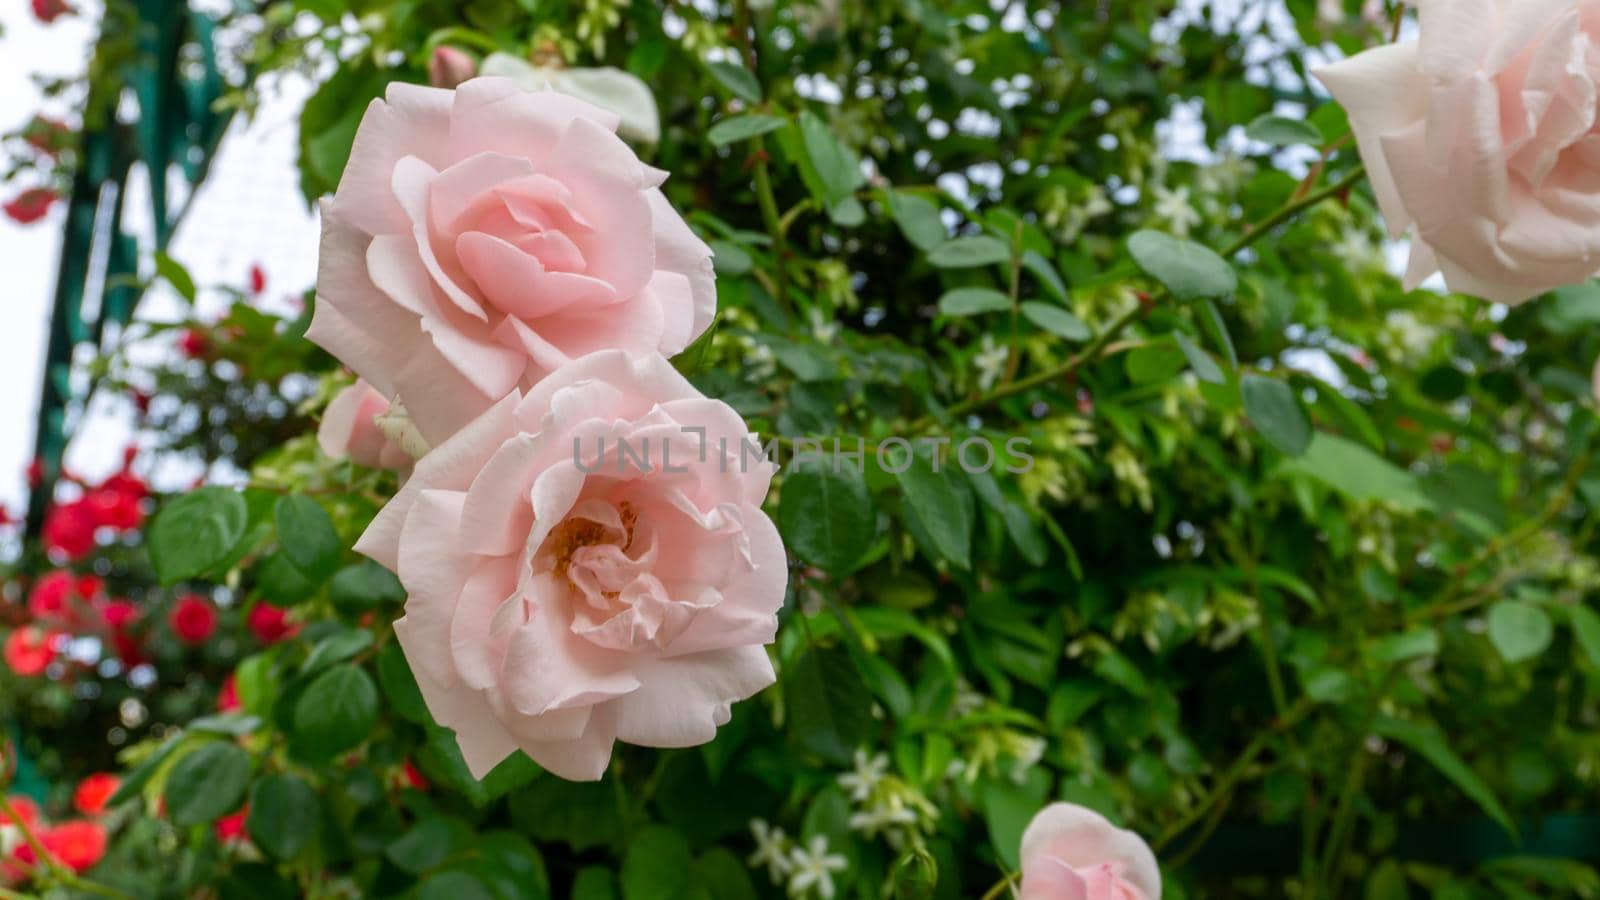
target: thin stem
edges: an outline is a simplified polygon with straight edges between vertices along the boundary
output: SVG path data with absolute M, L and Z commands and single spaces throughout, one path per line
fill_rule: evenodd
M 1110 324 L 1086 347 L 1062 364 L 1003 385 L 980 397 L 954 404 L 947 410 L 951 417 L 960 417 L 1012 396 L 1022 393 L 1070 374 L 1084 365 L 1097 359 L 1103 349 L 1128 326 L 1144 314 L 1143 305 L 1132 308 Z M 909 429 L 914 433 L 927 430 L 938 424 L 933 417 L 928 416 L 913 422 Z
M 773 294 L 780 307 L 788 314 L 793 314 L 788 295 L 786 223 L 781 223 L 772 184 L 764 136 L 756 136 L 752 142 L 752 157 L 754 161 L 754 185 L 764 224 L 773 242 L 775 281 Z M 747 0 L 734 0 L 736 30 L 747 68 L 759 84 L 760 76 L 759 62 L 752 34 L 754 24 Z
M 1017 877 L 1011 873 L 1005 873 L 999 881 L 989 888 L 982 896 L 979 900 L 996 900 L 1003 895 Z
M 57 875 L 66 874 L 66 869 L 53 855 L 47 852 L 29 824 L 20 816 L 9 798 L 4 792 L 0 792 L 0 813 L 3 813 L 8 821 L 19 829 L 25 842 L 35 856 L 35 866 L 44 868 Z
M 1327 887 L 1330 896 L 1337 896 L 1336 886 L 1339 879 L 1338 864 L 1342 858 L 1342 849 L 1352 825 L 1356 796 L 1361 790 L 1370 754 L 1366 752 L 1362 738 L 1358 738 L 1346 779 L 1337 801 L 1337 810 L 1329 829 L 1327 842 L 1318 871 L 1318 884 Z
M 1249 227 L 1244 234 L 1221 251 L 1223 258 L 1231 258 L 1249 246 L 1272 229 L 1286 221 L 1298 213 L 1325 200 L 1341 195 L 1367 175 L 1364 166 L 1358 165 L 1343 178 L 1328 187 L 1287 203 L 1263 221 Z
M 1266 748 L 1269 742 L 1278 735 L 1291 729 L 1313 709 L 1313 703 L 1307 698 L 1301 698 L 1289 711 L 1267 730 L 1260 733 L 1243 751 L 1207 794 L 1175 823 L 1167 828 L 1151 845 L 1158 852 L 1194 824 L 1202 819 L 1209 810 L 1243 780 L 1253 762 Z

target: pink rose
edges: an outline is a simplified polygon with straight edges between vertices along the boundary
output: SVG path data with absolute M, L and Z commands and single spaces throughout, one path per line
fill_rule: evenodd
M 413 458 L 402 446 L 388 438 L 380 424 L 380 418 L 388 414 L 391 407 L 390 401 L 365 381 L 359 380 L 338 393 L 326 408 L 318 432 L 318 441 L 325 455 L 335 459 L 348 457 L 360 465 L 405 472 L 411 468 Z
M 1161 873 L 1151 849 L 1136 833 L 1115 827 L 1096 811 L 1069 803 L 1059 802 L 1047 806 L 1034 817 L 1023 834 L 1020 853 L 1022 873 L 1021 900 L 1159 900 L 1161 893 Z
M 394 628 L 436 722 L 453 729 L 470 770 L 479 778 L 517 748 L 563 778 L 593 780 L 603 775 L 615 740 L 653 747 L 687 747 L 709 741 L 730 716 L 730 705 L 773 683 L 775 674 L 763 645 L 773 641 L 787 581 L 786 554 L 776 529 L 761 508 L 774 467 L 756 450 L 745 451 L 748 428 L 730 406 L 701 396 L 664 358 L 604 350 L 573 362 L 538 383 L 526 396 L 516 390 L 419 461 L 410 479 L 374 520 L 355 548 L 396 572 L 408 591 L 405 613 Z
M 1440 270 L 1451 289 L 1502 302 L 1517 303 L 1559 286 L 1585 281 L 1600 268 L 1600 134 L 1596 130 L 1597 96 L 1600 92 L 1600 0 L 1423 0 L 1419 4 L 1420 40 L 1376 48 L 1314 72 L 1347 110 L 1380 205 L 1394 236 L 1415 228 L 1407 285 L 1412 286 Z
M 365 112 L 341 184 L 325 207 L 316 308 L 309 335 L 388 397 L 399 397 L 428 444 L 440 443 L 515 387 L 526 388 L 572 360 L 600 349 L 618 348 L 634 355 L 678 353 L 711 324 L 716 300 L 709 249 L 670 206 L 658 188 L 666 174 L 643 164 L 615 134 L 617 116 L 560 93 L 524 91 L 506 78 L 477 78 L 452 91 L 395 83 Z

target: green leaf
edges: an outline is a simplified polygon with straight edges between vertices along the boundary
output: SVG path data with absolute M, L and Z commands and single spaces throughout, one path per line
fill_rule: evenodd
M 510 814 L 517 829 L 542 842 L 565 842 L 577 853 L 598 847 L 614 845 L 621 841 L 625 825 L 617 806 L 613 786 L 608 783 L 544 779 L 533 786 L 513 793 L 509 801 Z
M 809 112 L 802 112 L 798 118 L 803 147 L 824 192 L 823 200 L 831 207 L 849 198 L 864 181 L 857 158 L 838 138 L 819 117 Z
M 371 631 L 361 628 L 341 628 L 316 642 L 302 664 L 300 671 L 302 675 L 309 675 L 350 658 L 371 646 L 375 639 Z
M 171 500 L 159 512 L 147 532 L 151 562 L 163 586 L 199 576 L 225 561 L 245 534 L 248 512 L 243 496 L 229 488 L 212 486 L 201 488 Z
M 940 207 L 935 203 L 916 193 L 895 190 L 888 193 L 888 204 L 891 215 L 903 234 L 912 245 L 925 252 L 930 251 L 944 243 L 948 238 L 948 232 L 941 218 Z
M 1372 728 L 1379 735 L 1408 747 L 1419 754 L 1470 798 L 1511 836 L 1516 840 L 1517 830 L 1512 820 L 1488 786 L 1451 748 L 1449 738 L 1435 726 L 1402 720 L 1381 715 Z
M 1199 303 L 1199 317 L 1202 326 L 1226 359 L 1230 369 L 1236 369 L 1239 363 L 1236 350 L 1223 318 L 1214 301 L 1208 298 Z
M 1537 656 L 1547 648 L 1553 639 L 1554 628 L 1550 618 L 1541 608 L 1525 602 L 1508 600 L 1495 603 L 1488 612 L 1488 634 L 1490 641 L 1505 661 L 1515 663 Z
M 1011 258 L 1011 249 L 1006 243 L 988 235 L 978 235 L 951 239 L 928 252 L 927 259 L 931 265 L 941 268 L 967 268 L 1007 263 Z
M 433 724 L 417 683 L 398 641 L 389 641 L 377 655 L 377 667 L 378 677 L 384 696 L 395 713 L 405 720 L 422 725 Z
M 1035 325 L 1045 331 L 1069 341 L 1081 342 L 1089 340 L 1092 336 L 1090 328 L 1070 311 L 1055 305 L 1039 301 L 1025 301 L 1020 306 L 1021 314 Z
M 457 844 L 462 842 L 464 829 L 460 822 L 435 816 L 422 819 L 387 845 L 384 850 L 385 857 L 402 871 L 412 874 L 419 874 L 437 866 L 449 856 Z
M 848 765 L 856 748 L 864 742 L 872 726 L 871 708 L 872 698 L 860 674 L 846 652 L 835 648 L 809 647 L 785 674 L 784 692 L 790 733 L 800 747 L 839 765 Z
M 1409 510 L 1426 510 L 1433 506 L 1414 475 L 1396 466 L 1362 446 L 1334 435 L 1317 432 L 1304 455 L 1287 463 L 1285 470 L 1304 472 L 1352 499 L 1385 501 Z
M 750 875 L 750 870 L 740 858 L 724 847 L 714 847 L 694 861 L 691 871 L 692 886 L 690 896 L 697 900 L 757 900 L 758 894 Z
M 662 826 L 649 826 L 630 838 L 623 860 L 621 877 L 623 900 L 678 900 L 688 893 L 691 862 L 690 848 L 685 838 L 672 829 Z
M 455 733 L 447 729 L 435 727 L 429 729 L 427 742 L 420 760 L 425 774 L 463 796 L 473 806 L 480 809 L 509 792 L 525 786 L 536 778 L 542 770 L 522 752 L 511 753 L 480 779 L 474 778 L 464 759 Z
M 1021 784 L 1007 779 L 997 779 L 984 786 L 980 795 L 980 804 L 991 842 L 1001 860 L 1010 871 L 1018 868 L 1021 837 L 1027 825 L 1043 805 L 1049 793 L 1050 773 L 1040 766 L 1028 770 Z
M 760 103 L 762 99 L 761 87 L 755 76 L 747 69 L 735 62 L 723 61 L 707 62 L 707 69 L 717 83 L 733 95 L 752 104 Z
M 778 524 L 789 550 L 802 559 L 835 575 L 845 575 L 853 570 L 874 537 L 876 516 L 864 478 L 851 461 L 830 456 L 821 458 L 797 455 L 790 463 L 782 484 L 778 514 Z
M 1135 233 L 1128 240 L 1129 250 L 1139 268 L 1161 283 L 1179 300 L 1188 300 L 1227 296 L 1237 289 L 1237 275 L 1229 263 L 1207 247 L 1157 231 L 1143 230 Z
M 1582 604 L 1570 607 L 1569 612 L 1572 628 L 1577 642 L 1589 660 L 1590 665 L 1600 670 L 1600 615 Z
M 1051 296 L 1061 303 L 1068 303 L 1069 293 L 1066 285 L 1050 260 L 1036 250 L 1025 250 L 1021 259 L 1022 267 L 1035 277 Z
M 397 577 L 383 566 L 371 560 L 363 560 L 338 570 L 329 582 L 328 596 L 335 608 L 346 614 L 358 614 L 369 610 L 385 608 L 397 605 L 405 599 L 406 591 Z
M 230 737 L 241 737 L 255 732 L 263 723 L 258 716 L 233 713 L 220 713 L 199 717 L 189 722 L 187 730 L 196 733 Z
M 321 818 L 321 811 L 316 791 L 305 781 L 292 773 L 276 773 L 264 776 L 255 783 L 250 792 L 249 809 L 245 825 L 253 843 L 270 856 L 280 860 L 290 860 L 315 839 Z
M 1417 626 L 1408 631 L 1384 636 L 1373 642 L 1367 652 L 1370 657 L 1380 662 L 1395 663 L 1420 657 L 1437 655 L 1441 645 L 1440 637 L 1435 629 L 1425 626 Z
M 1320 130 L 1312 122 L 1271 114 L 1266 114 L 1256 118 L 1246 127 L 1246 135 L 1249 139 L 1265 143 L 1283 146 L 1301 144 L 1319 146 L 1326 142 Z
M 209 823 L 237 808 L 243 799 L 249 780 L 251 761 L 247 752 L 229 741 L 217 740 L 205 744 L 178 761 L 168 776 L 163 794 L 171 821 L 178 827 Z
M 938 302 L 940 315 L 959 317 L 1009 310 L 1012 304 L 1011 299 L 1005 294 L 992 288 L 972 287 L 965 287 L 951 290 L 945 293 Z
M 195 301 L 197 293 L 195 284 L 187 269 L 164 251 L 158 250 L 154 253 L 156 273 L 168 282 L 185 301 L 192 305 Z
M 1313 433 L 1310 422 L 1291 387 L 1282 381 L 1268 376 L 1251 373 L 1242 377 L 1240 387 L 1246 413 L 1257 430 L 1270 445 L 1288 456 L 1299 456 L 1305 453 L 1311 444 Z
M 615 875 L 606 869 L 596 866 L 588 866 L 579 870 L 574 880 L 571 900 L 616 900 L 620 896 Z
M 926 453 L 912 454 L 906 469 L 894 474 L 906 501 L 939 557 L 960 569 L 971 568 L 970 554 L 975 517 L 974 502 L 971 492 L 957 468 L 957 462 L 954 454 L 943 460 L 936 460 Z
M 1197 378 L 1203 381 L 1215 384 L 1223 384 L 1226 380 L 1224 373 L 1208 353 L 1196 345 L 1185 335 L 1180 332 L 1174 332 L 1173 337 Z
M 734 277 L 746 274 L 754 268 L 755 263 L 749 252 L 736 243 L 720 240 L 712 240 L 707 242 L 712 250 L 715 270 L 719 276 Z
M 327 670 L 310 683 L 295 704 L 293 712 L 293 745 L 304 755 L 316 759 L 326 759 L 360 744 L 369 734 L 377 722 L 377 690 L 370 677 L 358 666 L 346 663 Z
M 785 126 L 788 120 L 779 116 L 752 113 L 725 118 L 712 126 L 707 133 L 707 138 L 713 146 L 724 146 L 746 140 L 775 131 Z
M 328 513 L 317 501 L 305 495 L 287 495 L 278 499 L 273 511 L 280 544 L 284 553 L 296 567 L 312 579 L 319 581 L 332 573 L 338 564 L 342 546 Z

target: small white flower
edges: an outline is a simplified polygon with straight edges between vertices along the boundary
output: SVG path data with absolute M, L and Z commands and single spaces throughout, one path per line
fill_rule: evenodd
M 865 751 L 857 749 L 854 756 L 854 771 L 839 775 L 837 779 L 840 786 L 847 790 L 852 801 L 861 802 L 868 800 L 887 772 L 889 761 L 886 755 L 869 756 Z
M 1200 224 L 1202 218 L 1189 202 L 1189 191 L 1186 186 L 1171 190 L 1159 185 L 1153 188 L 1155 202 L 1153 211 L 1156 218 L 1168 224 L 1174 234 L 1184 238 L 1194 226 Z
M 748 823 L 757 848 L 747 860 L 747 864 L 753 868 L 766 866 L 770 880 L 779 884 L 790 872 L 791 864 L 788 854 L 790 841 L 781 828 L 774 828 L 762 819 L 755 819 Z
M 1014 781 L 1021 783 L 1025 780 L 1027 775 L 1042 759 L 1047 745 L 1044 739 L 1036 736 L 1016 735 L 1011 744 L 1014 761 L 1011 774 Z
M 979 373 L 978 382 L 980 390 L 987 391 L 1000 379 L 1009 358 L 1009 348 L 996 344 L 991 334 L 985 334 L 982 338 L 980 351 L 974 358 L 974 364 Z
M 828 842 L 825 835 L 816 835 L 803 847 L 796 847 L 790 853 L 792 868 L 787 887 L 790 897 L 802 897 L 812 890 L 824 900 L 831 900 L 835 895 L 832 873 L 844 871 L 848 866 L 848 860 L 842 855 L 828 853 Z
M 13 824 L 8 823 L 0 826 L 0 856 L 9 857 L 24 841 L 23 833 L 20 828 Z

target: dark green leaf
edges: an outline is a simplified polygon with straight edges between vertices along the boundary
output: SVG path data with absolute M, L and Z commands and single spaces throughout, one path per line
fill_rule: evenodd
M 1160 232 L 1146 230 L 1134 233 L 1128 240 L 1129 251 L 1140 268 L 1167 288 L 1176 299 L 1185 300 L 1226 296 L 1237 289 L 1237 275 L 1228 262 L 1207 247 Z
M 1011 257 L 1011 250 L 1007 244 L 991 236 L 979 235 L 952 239 L 936 247 L 926 255 L 930 264 L 942 268 L 966 268 L 1007 263 Z
M 937 555 L 950 564 L 962 569 L 970 568 L 970 553 L 975 516 L 973 499 L 970 490 L 958 470 L 954 454 L 942 460 L 921 453 L 913 455 L 905 469 L 894 474 L 906 501 L 929 538 Z
M 319 581 L 331 574 L 337 566 L 342 549 L 341 543 L 326 510 L 312 498 L 302 495 L 290 495 L 278 498 L 274 514 L 280 546 L 293 564 L 309 577 Z
M 207 743 L 180 759 L 168 775 L 163 794 L 171 821 L 178 827 L 209 823 L 237 808 L 243 799 L 249 781 L 251 762 L 249 754 L 229 741 L 219 740 Z
M 214 486 L 201 488 L 171 500 L 159 512 L 147 532 L 151 561 L 162 584 L 167 585 L 202 575 L 227 559 L 234 546 L 244 537 L 248 514 L 245 502 L 240 493 L 228 488 Z
M 1404 745 L 1419 754 L 1470 798 L 1508 833 L 1515 839 L 1517 830 L 1512 820 L 1489 787 L 1451 748 L 1449 739 L 1435 726 L 1407 721 L 1381 715 L 1372 729 L 1381 736 Z
M 1270 114 L 1266 114 L 1255 119 L 1246 127 L 1246 135 L 1249 139 L 1271 144 L 1284 146 L 1298 144 L 1307 144 L 1319 147 L 1325 140 L 1320 130 L 1309 121 Z
M 1191 369 L 1200 380 L 1215 384 L 1225 383 L 1226 379 L 1223 372 L 1208 353 L 1196 345 L 1185 335 L 1179 332 L 1174 332 L 1173 336 L 1179 348 L 1189 363 Z
M 821 119 L 809 112 L 804 112 L 797 118 L 805 151 L 824 191 L 823 201 L 830 207 L 850 197 L 863 182 L 858 160 Z
M 783 481 L 778 514 L 779 526 L 790 551 L 804 560 L 836 575 L 844 575 L 852 571 L 874 536 L 876 516 L 864 478 L 851 461 L 831 456 L 820 458 L 797 455 L 790 463 Z
M 945 293 L 940 299 L 938 304 L 940 315 L 959 317 L 1009 310 L 1012 304 L 1011 300 L 1006 294 L 991 288 L 968 287 L 954 289 Z
M 381 565 L 371 560 L 363 560 L 340 569 L 329 582 L 328 597 L 335 607 L 346 614 L 353 614 L 394 606 L 405 599 L 406 591 L 396 576 Z
M 718 83 L 735 96 L 752 104 L 760 103 L 762 96 L 760 84 L 750 71 L 737 63 L 725 61 L 717 61 L 706 64 L 709 72 Z
M 787 124 L 788 119 L 778 116 L 751 113 L 735 116 L 721 120 L 712 126 L 707 133 L 708 140 L 715 146 L 722 146 L 746 140 L 775 131 Z
M 1065 340 L 1080 342 L 1089 340 L 1093 335 L 1089 327 L 1071 312 L 1061 307 L 1039 301 L 1025 301 L 1020 307 L 1023 316 L 1038 327 Z
M 1553 639 L 1554 629 L 1551 619 L 1542 609 L 1526 602 L 1507 600 L 1491 605 L 1488 615 L 1488 634 L 1491 642 L 1504 660 L 1515 663 L 1537 656 L 1547 648 Z
M 276 773 L 263 776 L 251 789 L 246 828 L 254 844 L 270 856 L 282 860 L 291 859 L 315 839 L 321 818 L 321 810 L 316 793 L 308 783 L 292 773 Z
M 942 220 L 939 206 L 921 195 L 905 191 L 891 191 L 888 195 L 891 215 L 903 234 L 912 245 L 925 252 L 936 248 L 948 239 L 948 232 Z
M 369 735 L 377 720 L 377 690 L 369 676 L 358 666 L 346 663 L 328 669 L 311 682 L 296 702 L 293 714 L 294 744 L 298 751 L 312 758 L 325 759 L 356 746 Z
M 1268 376 L 1251 373 L 1242 377 L 1240 386 L 1246 413 L 1257 430 L 1270 445 L 1289 456 L 1299 456 L 1307 451 L 1313 436 L 1311 425 L 1291 387 L 1282 381 Z
M 174 289 L 186 302 L 193 304 L 197 293 L 195 283 L 186 268 L 163 251 L 159 250 L 154 253 L 156 272 L 171 285 Z
M 871 711 L 872 697 L 849 655 L 838 649 L 813 647 L 807 649 L 785 674 L 784 689 L 791 735 L 801 747 L 841 766 L 849 762 L 855 749 L 865 740 L 872 726 Z
M 652 825 L 630 838 L 622 866 L 622 892 L 624 900 L 678 900 L 687 896 L 690 880 L 691 853 L 687 841 L 673 829 Z

